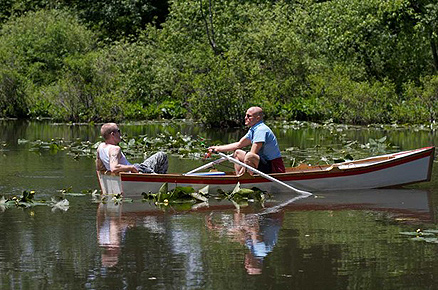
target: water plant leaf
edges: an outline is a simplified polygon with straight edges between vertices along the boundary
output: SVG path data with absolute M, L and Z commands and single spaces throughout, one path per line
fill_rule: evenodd
M 52 198 L 52 211 L 59 210 L 66 212 L 69 208 L 70 203 L 69 202 L 67 199 L 62 199 L 58 201 L 53 197 Z
M 163 184 L 160 188 L 158 192 L 159 193 L 167 193 L 168 191 L 168 183 L 163 183 Z
M 424 238 L 424 241 L 428 243 L 438 243 L 438 238 L 435 237 L 431 238 L 427 237 L 429 238 Z
M 203 137 L 197 137 L 188 135 L 184 135 L 180 132 L 173 134 L 164 132 L 153 138 L 146 135 L 142 135 L 135 137 L 128 136 L 118 145 L 123 149 L 124 153 L 132 158 L 144 158 L 145 148 L 150 152 L 155 151 L 164 151 L 171 154 L 177 154 L 183 158 L 199 158 L 199 152 L 206 150 L 206 139 Z M 97 148 L 102 141 L 93 143 L 88 140 L 82 140 L 78 139 L 69 141 L 59 138 L 48 140 L 39 140 L 29 141 L 31 140 L 18 139 L 18 144 L 24 146 L 30 146 L 29 151 L 39 152 L 46 151 L 56 154 L 60 151 L 66 150 L 68 154 L 75 158 L 84 157 L 94 157 Z
M 428 232 L 417 231 L 415 232 L 401 232 L 399 233 L 403 235 L 414 236 L 432 236 L 435 234 Z
M 194 198 L 203 202 L 207 202 L 208 200 L 209 199 L 200 192 L 192 192 L 190 195 Z
M 233 195 L 240 190 L 240 182 L 238 182 L 234 188 L 231 193 L 231 195 Z
M 431 233 L 438 234 L 438 229 L 427 229 L 422 232 L 428 233 Z
M 35 193 L 35 191 L 25 191 L 27 190 L 23 191 L 22 196 L 20 199 L 20 202 L 23 203 L 31 203 L 34 197 Z
M 387 136 L 385 136 L 377 140 L 378 143 L 383 143 L 387 140 Z
M 209 185 L 204 186 L 206 187 L 201 188 L 198 192 L 203 195 L 206 196 L 208 195 L 209 189 Z

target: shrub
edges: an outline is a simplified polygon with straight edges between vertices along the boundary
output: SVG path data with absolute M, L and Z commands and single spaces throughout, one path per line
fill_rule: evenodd
M 329 72 L 310 76 L 309 79 L 311 84 L 308 93 L 309 96 L 319 98 L 322 104 L 318 110 L 328 119 L 332 118 L 335 122 L 355 124 L 384 123 L 390 122 L 391 118 L 393 104 L 397 97 L 394 84 L 388 81 L 381 82 L 377 81 L 371 83 L 367 82 L 360 82 L 351 80 L 345 73 L 341 67 L 337 67 Z
M 14 71 L 0 68 L 0 117 L 22 117 L 26 116 L 27 112 L 27 102 L 25 98 L 24 87 L 24 81 L 21 76 Z
M 403 123 L 423 123 L 436 122 L 438 115 L 438 75 L 424 77 L 421 80 L 419 86 L 412 82 L 405 84 L 403 94 L 403 98 L 397 104 L 394 109 L 394 119 Z
M 13 108 L 1 110 L 7 115 L 23 117 L 29 113 L 33 115 L 40 114 L 44 115 L 51 109 L 45 100 L 39 100 L 39 87 L 51 87 L 63 74 L 65 63 L 65 59 L 69 57 L 82 54 L 92 50 L 95 46 L 93 33 L 89 31 L 83 26 L 68 11 L 48 10 L 41 10 L 36 12 L 30 12 L 16 19 L 12 19 L 3 25 L 0 31 L 0 70 L 2 74 L 3 84 L 0 88 L 1 101 L 0 107 L 4 108 L 13 104 Z M 36 106 L 34 109 L 28 106 Z M 53 87 L 48 91 L 53 91 Z

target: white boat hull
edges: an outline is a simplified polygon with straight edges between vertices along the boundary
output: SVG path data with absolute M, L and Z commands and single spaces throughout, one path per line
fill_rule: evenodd
M 407 151 L 327 166 L 298 167 L 289 169 L 286 173 L 271 174 L 271 176 L 295 188 L 307 191 L 325 191 L 382 188 L 393 187 L 430 180 L 432 165 L 434 157 L 434 146 Z M 137 196 L 145 192 L 157 192 L 163 183 L 168 183 L 169 189 L 179 186 L 189 186 L 197 190 L 209 185 L 209 192 L 215 192 L 219 189 L 225 191 L 231 191 L 239 181 L 242 188 L 256 187 L 264 191 L 273 193 L 282 192 L 291 192 L 288 188 L 259 176 L 251 176 L 247 174 L 241 176 L 229 175 L 200 176 L 196 175 L 166 174 L 144 174 L 122 173 L 120 175 L 106 174 L 98 172 L 98 176 L 103 194 L 115 194 L 122 193 L 126 196 Z

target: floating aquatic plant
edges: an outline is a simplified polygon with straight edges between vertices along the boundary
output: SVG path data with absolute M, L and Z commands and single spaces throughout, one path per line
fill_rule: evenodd
M 149 200 L 154 202 L 157 206 L 180 205 L 185 205 L 188 209 L 193 206 L 199 207 L 200 202 L 204 206 L 208 206 L 208 202 L 209 198 L 222 199 L 230 200 L 238 209 L 242 206 L 247 206 L 249 202 L 258 201 L 263 206 L 266 198 L 265 193 L 258 189 L 248 189 L 240 188 L 240 183 L 236 184 L 235 188 L 230 192 L 225 192 L 221 190 L 218 191 L 217 195 L 212 195 L 208 194 L 209 186 L 207 186 L 197 191 L 191 187 L 176 187 L 170 191 L 168 188 L 168 183 L 164 183 L 157 193 L 142 193 L 144 200 Z
M 437 234 L 438 236 L 438 230 L 436 229 L 428 229 L 424 230 L 418 229 L 416 231 L 412 232 L 400 232 L 401 236 L 402 235 L 410 236 L 412 241 L 417 241 L 429 243 L 438 243 L 438 239 Z
M 14 207 L 19 208 L 26 208 L 33 207 L 38 205 L 42 205 L 51 206 L 53 210 L 58 209 L 63 211 L 67 211 L 69 207 L 69 201 L 62 196 L 57 198 L 52 197 L 51 201 L 41 200 L 34 200 L 35 192 L 36 191 L 32 191 L 24 190 L 21 196 L 14 196 L 6 197 L 2 196 L 0 199 L 0 209 L 3 210 Z
M 364 145 L 356 140 L 351 140 L 347 137 L 346 130 L 361 129 L 365 127 L 336 124 L 330 121 L 320 124 L 308 122 L 289 121 L 287 122 L 272 122 L 272 127 L 287 130 L 305 128 L 320 128 L 328 131 L 328 135 L 320 136 L 324 140 L 323 144 L 305 148 L 293 147 L 285 148 L 282 153 L 286 166 L 295 166 L 301 163 L 317 165 L 322 164 L 329 164 L 355 160 L 373 155 L 390 153 L 399 150 L 386 136 L 376 139 L 370 138 Z M 132 159 L 144 159 L 146 153 L 161 151 L 183 158 L 197 159 L 202 157 L 209 145 L 218 144 L 221 142 L 206 139 L 201 136 L 195 136 L 185 135 L 179 132 L 175 134 L 164 132 L 154 136 L 143 135 L 135 136 L 125 136 L 120 144 L 125 154 Z M 77 139 L 69 141 L 62 138 L 55 138 L 48 140 L 34 140 L 18 139 L 18 145 L 28 146 L 30 151 L 39 153 L 46 152 L 56 154 L 62 151 L 76 159 L 83 157 L 94 158 L 96 150 L 101 141 L 95 142 Z M 375 128 L 385 130 L 389 128 L 377 124 Z M 389 125 L 392 130 L 401 126 Z
M 91 195 L 93 196 L 98 195 L 98 190 L 94 189 L 93 190 L 91 189 L 83 190 L 80 192 L 73 192 L 72 190 L 72 186 L 58 190 L 56 191 L 59 193 L 64 197 L 67 196 L 82 196 Z
M 391 152 L 395 152 L 399 149 L 389 141 L 388 141 L 386 136 L 379 139 L 374 139 L 370 138 L 367 143 L 362 144 L 354 140 L 348 140 L 345 135 L 338 132 L 332 132 L 332 136 L 334 139 L 331 145 L 317 145 L 303 149 L 296 147 L 290 147 L 281 152 L 287 166 L 295 166 L 301 163 L 317 165 L 320 164 L 331 164 L 355 160 L 379 154 L 385 154 Z
M 199 158 L 206 148 L 205 138 L 201 137 L 194 137 L 177 132 L 175 135 L 166 134 L 162 133 L 154 137 L 150 137 L 146 135 L 140 135 L 136 137 L 127 137 L 119 144 L 126 155 L 136 158 L 144 158 L 144 152 L 164 151 L 170 154 L 174 154 L 183 158 Z M 101 141 L 93 142 L 78 139 L 70 141 L 65 140 L 62 138 L 54 138 L 50 140 L 34 140 L 18 139 L 18 145 L 29 146 L 29 151 L 38 152 L 49 152 L 56 155 L 59 151 L 65 151 L 74 158 L 87 157 L 95 157 L 96 150 Z
M 161 187 L 157 193 L 142 193 L 144 199 L 154 201 L 155 204 L 162 204 L 166 205 L 169 204 L 186 203 L 207 202 L 208 200 L 207 191 L 208 193 L 208 186 L 202 189 L 197 192 L 191 187 L 176 187 L 172 190 L 168 191 L 168 183 L 164 183 Z
M 240 187 L 240 183 L 238 182 L 232 191 L 229 193 L 219 190 L 219 194 L 225 196 L 228 200 L 232 201 L 235 206 L 239 208 L 242 206 L 246 206 L 249 202 L 253 201 L 257 201 L 258 202 L 263 206 L 266 199 L 266 193 L 257 188 L 247 189 L 249 188 L 242 188 Z

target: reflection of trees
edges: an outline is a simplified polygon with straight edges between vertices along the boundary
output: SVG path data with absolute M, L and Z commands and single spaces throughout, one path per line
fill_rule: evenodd
M 245 255 L 244 265 L 248 274 L 262 274 L 263 260 L 273 249 L 277 242 L 279 229 L 280 230 L 283 217 L 283 212 L 272 213 L 268 215 L 248 214 L 238 212 L 234 212 L 232 221 L 227 219 L 213 222 L 212 215 L 206 217 L 206 224 L 209 229 L 217 232 L 222 235 L 227 237 L 232 240 L 246 246 L 249 251 Z

